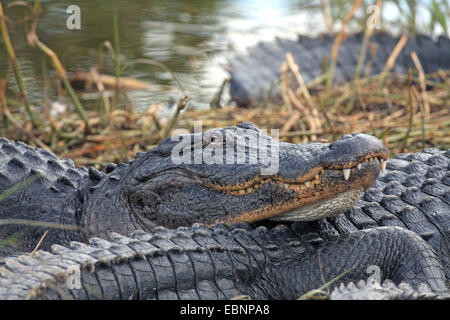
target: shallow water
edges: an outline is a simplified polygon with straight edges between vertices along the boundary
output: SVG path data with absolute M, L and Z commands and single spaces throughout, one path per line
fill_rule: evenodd
M 206 0 L 191 2 L 173 0 L 167 1 L 135 0 L 133 1 L 117 1 L 119 18 L 121 62 L 123 69 L 122 76 L 132 77 L 155 84 L 167 86 L 167 90 L 145 91 L 134 91 L 126 93 L 138 110 L 144 110 L 153 103 L 163 101 L 169 107 L 182 95 L 175 82 L 168 71 L 141 64 L 133 64 L 134 60 L 143 58 L 150 59 L 163 63 L 174 72 L 188 95 L 192 97 L 191 107 L 206 108 L 223 81 L 228 75 L 226 71 L 227 60 L 232 54 L 243 52 L 250 46 L 260 41 L 272 40 L 275 36 L 286 38 L 295 38 L 298 33 L 313 35 L 326 31 L 321 11 L 317 9 L 321 1 L 289 0 L 268 1 L 260 0 Z M 113 41 L 112 1 L 74 0 L 41 1 L 43 10 L 38 22 L 37 33 L 40 39 L 57 53 L 67 71 L 88 70 L 96 64 L 98 47 L 105 40 Z M 11 35 L 24 77 L 29 98 L 34 105 L 42 105 L 44 98 L 41 66 L 42 53 L 26 44 L 23 23 L 10 29 Z M 74 4 L 80 7 L 81 30 L 69 30 L 66 25 L 69 15 L 66 11 L 68 6 Z M 114 74 L 114 64 L 106 53 L 102 74 Z M 9 8 L 7 13 L 14 21 L 24 16 L 24 8 Z M 0 76 L 4 76 L 7 64 L 6 54 L 1 43 L 0 56 Z M 51 91 L 51 101 L 57 101 L 56 89 Z M 9 88 L 15 90 L 14 82 L 10 81 Z

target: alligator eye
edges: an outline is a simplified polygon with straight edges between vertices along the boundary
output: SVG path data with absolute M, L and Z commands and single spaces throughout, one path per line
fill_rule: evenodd
M 132 209 L 134 213 L 144 216 L 149 219 L 153 219 L 156 213 L 156 207 L 159 203 L 159 196 L 156 194 L 148 190 L 140 190 L 129 195 L 129 204 Z
M 138 199 L 136 202 L 137 205 L 142 208 L 146 206 L 143 200 L 144 199 Z

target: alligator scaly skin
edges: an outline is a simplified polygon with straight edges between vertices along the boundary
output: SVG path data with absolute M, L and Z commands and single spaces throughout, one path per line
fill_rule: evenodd
M 383 280 L 390 279 L 397 283 L 406 282 L 415 287 L 430 287 L 436 295 L 445 297 L 448 293 L 444 272 L 448 275 L 449 218 L 450 152 L 427 148 L 423 153 L 398 155 L 396 159 L 388 160 L 386 171 L 361 197 L 353 209 L 343 215 L 316 222 L 293 223 L 286 226 L 279 224 L 270 227 L 241 224 L 230 227 L 220 224 L 210 227 L 197 224 L 190 228 L 183 227 L 173 230 L 158 227 L 150 233 L 136 231 L 131 238 L 113 234 L 109 241 L 96 238 L 91 239 L 89 245 L 73 242 L 70 249 L 59 245 L 53 246 L 53 254 L 39 250 L 33 258 L 23 256 L 8 258 L 0 271 L 0 288 L 0 297 L 12 299 L 32 298 L 121 299 L 135 298 L 172 299 L 205 299 L 230 298 L 240 294 L 248 294 L 254 298 L 277 299 L 291 299 L 319 286 L 349 269 L 352 269 L 333 285 L 368 279 L 368 266 L 379 266 Z M 68 266 L 80 267 L 82 290 L 67 290 Z M 406 297 L 409 290 L 403 290 L 401 294 L 386 297 Z M 341 297 L 352 297 L 345 294 L 341 293 Z M 339 298 L 338 292 L 332 298 Z
M 210 140 L 219 136 L 228 136 L 235 140 L 224 141 L 232 146 L 220 157 L 237 156 L 240 149 L 249 158 L 257 154 L 271 161 L 263 147 L 269 145 L 276 154 L 277 171 L 264 176 L 260 172 L 265 168 L 263 162 L 229 164 L 224 161 L 212 164 L 173 160 L 173 155 L 181 143 L 168 138 L 148 152 L 138 154 L 135 159 L 127 164 L 108 164 L 105 174 L 92 167 L 76 169 L 71 161 L 60 161 L 50 152 L 32 148 L 4 139 L 0 141 L 0 155 L 2 163 L 0 167 L 0 190 L 4 196 L 0 200 L 0 238 L 0 257 L 31 252 L 46 231 L 48 232 L 40 244 L 41 249 L 48 250 L 52 244 L 69 245 L 70 241 L 87 242 L 90 237 L 108 238 L 112 232 L 129 235 L 136 230 L 150 230 L 157 226 L 175 227 L 190 226 L 195 222 L 201 222 L 209 225 L 218 222 L 251 222 L 276 217 L 287 210 L 296 209 L 310 203 L 330 199 L 344 192 L 351 192 L 353 197 L 343 197 L 338 205 L 328 205 L 329 215 L 341 213 L 351 207 L 361 192 L 374 183 L 380 170 L 380 162 L 388 156 L 387 150 L 380 140 L 366 134 L 348 134 L 332 143 L 291 144 L 275 141 L 255 126 L 248 123 L 242 123 L 234 127 L 213 129 L 206 132 L 183 135 L 183 142 L 187 149 L 182 151 L 190 160 L 198 155 L 207 155 L 209 147 L 218 145 Z M 307 210 L 302 216 L 317 220 L 324 211 Z M 264 144 L 247 146 L 246 140 L 249 136 Z M 342 165 L 351 166 L 349 178 L 344 178 Z
M 280 96 L 278 82 L 280 78 L 280 64 L 286 60 L 286 53 L 290 52 L 298 65 L 305 84 L 323 74 L 322 65 L 325 57 L 329 63 L 334 40 L 334 37 L 328 36 L 315 37 L 299 36 L 297 41 L 281 39 L 276 39 L 272 42 L 262 42 L 251 48 L 246 55 L 237 55 L 230 60 L 230 96 L 241 106 L 253 106 L 259 103 L 271 92 L 272 99 Z M 410 55 L 414 50 L 417 54 L 425 73 L 431 73 L 441 69 L 446 70 L 450 69 L 450 39 L 441 35 L 436 41 L 427 36 L 409 36 L 409 39 L 397 58 L 392 72 L 397 73 L 407 74 L 409 68 L 416 70 Z M 334 79 L 335 83 L 347 81 L 353 78 L 360 52 L 363 34 L 359 33 L 347 37 L 340 47 Z M 366 70 L 365 66 L 370 65 L 370 75 L 380 74 L 399 39 L 400 38 L 381 33 L 372 35 L 370 42 L 375 51 L 368 49 L 365 61 L 362 70 Z
M 88 170 L 84 167 L 76 168 L 72 160 L 59 160 L 53 153 L 43 149 L 31 147 L 21 142 L 14 142 L 4 138 L 0 138 L 0 194 L 2 195 L 0 211 L 0 219 L 32 219 L 36 215 L 40 220 L 63 224 L 75 224 L 74 208 L 64 203 L 67 194 L 73 194 L 76 200 L 76 192 L 88 177 Z M 15 240 L 14 236 L 19 235 L 20 241 L 26 245 L 20 249 L 29 253 L 32 249 L 32 244 L 43 235 L 42 230 L 38 228 L 28 228 L 18 225 L 12 225 L 0 226 L 0 257 L 15 253 L 14 248 L 4 244 Z M 76 233 L 69 231 L 60 232 L 56 229 L 50 229 L 45 243 L 64 243 L 68 244 L 70 240 L 81 240 Z M 12 188 L 19 186 L 22 182 L 24 184 L 12 192 Z
M 395 159 L 389 159 L 387 163 L 386 172 L 381 174 L 373 186 L 366 191 L 351 210 L 343 215 L 316 222 L 311 222 L 308 226 L 324 237 L 380 226 L 396 226 L 413 231 L 430 244 L 442 261 L 447 280 L 450 279 L 450 156 L 450 150 L 444 151 L 429 148 L 420 153 L 410 154 L 398 154 Z
M 338 284 L 366 279 L 368 267 L 375 265 L 380 268 L 384 279 L 391 279 L 397 283 L 405 281 L 416 287 L 423 283 L 436 291 L 445 290 L 444 275 L 439 261 L 428 244 L 412 232 L 396 227 L 382 227 L 341 235 L 337 238 L 325 240 L 321 245 L 303 242 L 293 229 L 281 225 L 270 230 L 264 227 L 248 230 L 238 227 L 229 228 L 219 224 L 211 228 L 199 225 L 189 230 L 170 230 L 162 228 L 151 233 L 135 233 L 132 238 L 116 235 L 109 241 L 92 237 L 89 245 L 73 242 L 71 250 L 55 244 L 52 254 L 39 250 L 33 258 L 26 256 L 5 259 L 6 265 L 0 271 L 0 297 L 10 299 L 36 298 L 43 299 L 227 299 L 244 294 L 256 299 L 293 299 L 323 284 L 321 267 L 324 281 L 329 281 L 351 268 L 352 270 L 334 283 Z M 67 284 L 71 265 L 79 268 L 81 288 L 69 290 Z

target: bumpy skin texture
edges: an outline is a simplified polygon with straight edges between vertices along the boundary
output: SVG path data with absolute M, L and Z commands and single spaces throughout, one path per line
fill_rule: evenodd
M 34 223 L 41 223 L 42 227 L 14 224 L 0 225 L 0 234 L 3 240 L 0 250 L 0 257 L 31 251 L 47 229 L 49 232 L 39 248 L 49 249 L 52 244 L 68 245 L 70 241 L 86 242 L 93 236 L 108 239 L 112 232 L 128 235 L 135 230 L 150 230 L 156 226 L 176 227 L 181 226 L 190 226 L 195 222 L 210 224 L 220 221 L 230 223 L 243 221 L 250 222 L 269 218 L 284 210 L 288 210 L 350 190 L 356 189 L 361 191 L 374 183 L 380 169 L 378 161 L 364 161 L 371 157 L 386 158 L 388 153 L 383 143 L 374 137 L 362 134 L 345 135 L 333 143 L 288 144 L 274 140 L 249 123 L 242 123 L 235 127 L 211 130 L 207 132 L 183 135 L 183 141 L 167 139 L 150 151 L 139 155 L 129 164 L 109 164 L 104 174 L 93 168 L 75 168 L 71 161 L 59 161 L 53 154 L 4 139 L 0 140 L 0 192 L 8 192 L 20 183 L 24 184 L 0 202 L 0 219 L 30 220 Z M 192 163 L 188 161 L 222 148 L 226 144 L 231 144 L 230 155 L 243 154 L 246 158 L 243 164 L 226 164 L 227 153 L 219 154 L 222 164 Z M 249 158 L 261 151 L 266 144 L 277 150 L 279 168 L 275 173 L 260 175 L 265 166 L 263 161 L 250 162 Z M 173 160 L 173 151 L 182 152 L 186 161 L 179 163 Z M 350 176 L 345 181 L 342 167 L 352 167 Z M 247 135 L 253 135 L 259 143 L 246 143 Z M 45 224 L 56 224 L 63 228 L 47 228 Z M 309 187 L 299 187 L 306 180 L 310 181 Z M 183 150 L 179 148 L 182 142 L 187 147 Z M 347 208 L 351 207 L 354 202 L 347 202 Z M 269 155 L 261 152 L 262 156 L 270 159 Z M 223 141 L 219 137 L 232 137 Z M 362 161 L 360 169 L 355 168 Z M 240 147 L 244 152 L 238 153 Z
M 76 168 L 72 160 L 60 160 L 52 153 L 46 150 L 33 148 L 21 142 L 14 142 L 4 138 L 0 138 L 0 193 L 2 197 L 0 204 L 0 219 L 27 219 L 45 222 L 49 222 L 76 226 L 75 202 L 78 206 L 80 196 L 76 194 L 85 183 L 89 184 L 88 171 L 95 170 L 82 167 Z M 46 229 L 14 224 L 0 226 L 0 257 L 19 252 L 30 252 L 33 248 L 33 242 L 36 243 Z M 70 230 L 48 229 L 48 233 L 44 242 L 46 246 L 55 243 L 67 244 L 72 240 L 82 241 L 79 232 Z M 15 186 L 17 190 L 11 192 Z M 20 243 L 19 247 L 13 244 Z
M 53 254 L 39 250 L 34 257 L 7 258 L 0 272 L 0 297 L 11 299 L 34 298 L 51 299 L 68 298 L 85 299 L 148 299 L 221 299 L 247 293 L 254 298 L 275 299 L 293 299 L 350 269 L 351 270 L 331 286 L 365 280 L 371 275 L 369 266 L 377 266 L 380 270 L 381 280 L 390 279 L 398 284 L 404 281 L 415 288 L 411 290 L 403 285 L 384 291 L 385 295 L 380 297 L 380 291 L 361 287 L 361 297 L 374 298 L 398 298 L 449 297 L 445 281 L 449 274 L 448 256 L 449 238 L 449 167 L 450 150 L 446 152 L 426 148 L 423 153 L 398 155 L 396 159 L 388 159 L 386 171 L 361 197 L 355 206 L 343 215 L 314 222 L 298 222 L 287 225 L 265 222 L 266 226 L 239 224 L 230 227 L 220 224 L 209 227 L 197 224 L 189 228 L 183 227 L 173 230 L 157 227 L 150 233 L 136 232 L 129 238 L 113 233 L 108 241 L 92 237 L 89 245 L 73 242 L 70 249 L 57 245 L 53 246 Z M 68 289 L 66 284 L 69 274 L 66 269 L 71 266 L 80 267 L 81 289 Z M 355 298 L 356 293 L 350 284 L 346 288 L 336 288 L 330 298 Z M 423 294 L 423 286 L 432 289 L 432 293 Z
M 442 262 L 448 285 L 450 277 L 450 239 L 450 150 L 442 151 L 435 149 L 426 149 L 422 152 L 414 154 L 398 154 L 395 159 L 388 159 L 385 173 L 380 174 L 373 186 L 366 190 L 351 210 L 342 215 L 304 224 L 305 232 L 315 232 L 324 238 L 358 230 L 374 228 L 381 226 L 396 226 L 413 231 L 430 244 Z
M 248 54 L 236 56 L 230 60 L 231 71 L 230 96 L 241 106 L 249 106 L 256 105 L 262 101 L 270 90 L 272 98 L 279 97 L 279 87 L 277 83 L 280 78 L 280 65 L 286 58 L 286 53 L 290 52 L 293 56 L 300 69 L 301 74 L 306 83 L 318 77 L 323 73 L 322 68 L 323 59 L 327 58 L 329 63 L 334 37 L 326 36 L 315 38 L 304 36 L 299 36 L 297 41 L 279 39 L 266 43 L 260 43 L 254 47 L 250 48 Z M 450 69 L 450 39 L 441 35 L 436 41 L 426 36 L 410 36 L 405 46 L 398 57 L 392 72 L 406 74 L 409 68 L 415 69 L 410 56 L 411 52 L 416 51 L 425 73 L 431 73 L 441 69 Z M 363 35 L 360 33 L 350 36 L 341 44 L 335 74 L 335 83 L 352 79 L 359 56 Z M 372 50 L 368 50 L 364 66 L 370 65 L 370 75 L 379 74 L 383 69 L 387 60 L 399 39 L 385 34 L 374 34 L 369 41 L 376 47 L 375 56 Z
M 411 154 L 398 154 L 396 158 L 388 161 L 386 173 L 381 175 L 375 183 L 361 198 L 346 216 L 353 221 L 357 221 L 359 216 L 363 214 L 368 218 L 360 227 L 367 228 L 374 224 L 369 220 L 376 221 L 378 225 L 387 226 L 397 226 L 411 230 L 419 235 L 429 243 L 437 253 L 443 264 L 447 279 L 450 279 L 450 239 L 450 149 L 445 152 L 434 149 L 425 149 L 423 153 Z M 331 223 L 338 227 L 340 217 L 330 219 Z
M 161 228 L 151 234 L 136 233 L 133 240 L 116 234 L 110 241 L 92 238 L 89 246 L 77 243 L 73 244 L 71 250 L 58 246 L 54 248 L 56 256 L 41 251 L 35 258 L 23 257 L 6 259 L 6 267 L 0 270 L 1 298 L 18 298 L 133 299 L 222 299 L 244 294 L 257 299 L 293 299 L 323 284 L 323 280 L 328 281 L 346 270 L 352 269 L 336 283 L 355 281 L 366 278 L 369 266 L 379 266 L 384 279 L 391 279 L 397 283 L 405 281 L 416 287 L 423 283 L 438 292 L 446 289 L 441 265 L 428 244 L 413 233 L 397 227 L 383 227 L 346 234 L 326 240 L 319 244 L 306 241 L 296 231 L 294 222 L 292 228 L 281 226 L 269 230 L 264 227 L 248 230 L 237 227 L 229 228 L 223 225 L 216 225 L 210 229 L 199 225 L 189 229 L 169 230 Z M 64 267 L 80 264 L 81 288 L 69 290 L 66 283 L 68 272 Z

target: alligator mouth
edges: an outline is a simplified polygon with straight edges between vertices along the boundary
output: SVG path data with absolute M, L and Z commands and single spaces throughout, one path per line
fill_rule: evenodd
M 201 217 L 201 221 L 207 225 L 218 223 L 224 223 L 228 225 L 239 222 L 253 223 L 262 220 L 293 221 L 309 221 L 337 215 L 343 213 L 352 207 L 359 198 L 361 193 L 372 185 L 378 177 L 380 171 L 385 170 L 388 152 L 382 152 L 363 155 L 356 160 L 335 164 L 318 164 L 305 173 L 289 179 L 280 175 L 264 176 L 259 175 L 246 182 L 230 185 L 225 185 L 216 183 L 203 176 L 184 168 L 171 169 L 158 172 L 146 177 L 145 180 L 158 179 L 153 182 L 165 181 L 164 185 L 182 190 L 191 183 L 222 196 L 217 210 L 212 214 Z
M 325 167 L 316 167 L 306 174 L 294 180 L 282 178 L 278 176 L 262 176 L 256 177 L 250 181 L 236 185 L 222 185 L 201 183 L 202 185 L 212 190 L 234 196 L 242 196 L 244 202 L 246 196 L 256 192 L 267 184 L 276 184 L 287 192 L 295 192 L 295 197 L 287 201 L 266 206 L 217 220 L 213 223 L 224 222 L 230 225 L 237 222 L 245 222 L 250 223 L 266 219 L 281 221 L 309 221 L 340 214 L 351 208 L 364 190 L 372 185 L 378 176 L 380 170 L 384 171 L 386 167 L 387 153 L 366 155 L 357 162 L 349 162 L 344 164 Z
M 268 183 L 276 183 L 286 189 L 297 191 L 302 191 L 312 188 L 321 182 L 321 177 L 324 176 L 327 171 L 332 170 L 337 173 L 341 173 L 345 181 L 349 180 L 350 176 L 357 170 L 360 171 L 363 164 L 373 162 L 378 162 L 381 171 L 384 172 L 386 165 L 387 154 L 379 154 L 377 155 L 369 155 L 363 158 L 360 162 L 354 163 L 347 163 L 339 166 L 321 167 L 317 167 L 311 170 L 309 173 L 297 178 L 296 180 L 287 179 L 276 176 L 259 176 L 247 182 L 234 185 L 222 185 L 211 183 L 200 183 L 204 186 L 210 189 L 232 195 L 245 195 L 253 192 Z

